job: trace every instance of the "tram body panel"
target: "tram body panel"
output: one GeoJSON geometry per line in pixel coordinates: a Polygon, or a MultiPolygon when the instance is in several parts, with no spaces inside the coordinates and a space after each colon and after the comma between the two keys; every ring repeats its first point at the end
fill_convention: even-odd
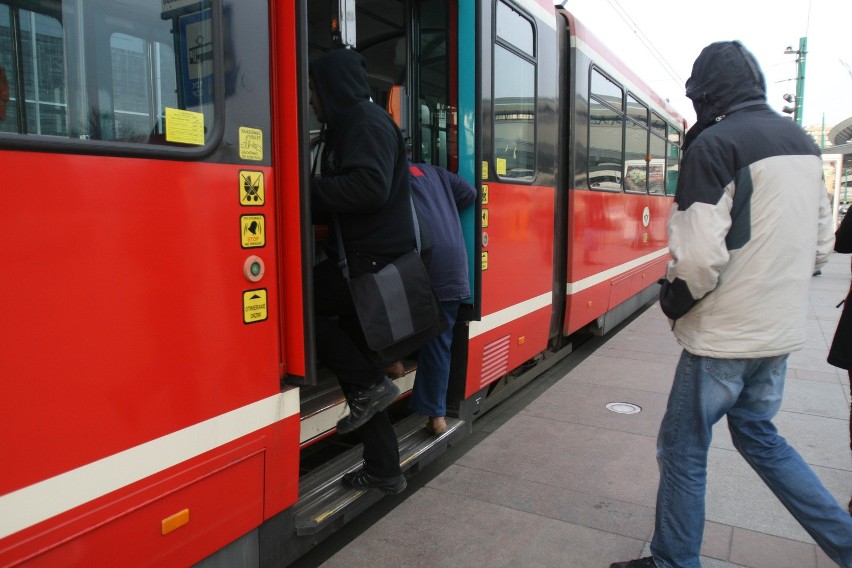
{"type": "MultiPolygon", "coordinates": [[[[5,227],[13,235],[28,235],[22,256],[20,239],[3,239],[3,256],[19,258],[17,278],[2,280],[2,310],[17,325],[6,330],[0,374],[7,379],[8,400],[15,400],[15,413],[4,413],[3,446],[18,465],[2,475],[4,519],[21,519],[14,496],[21,489],[42,502],[66,503],[70,510],[50,509],[60,515],[48,522],[54,539],[63,541],[80,518],[97,526],[107,521],[107,509],[143,507],[141,495],[199,468],[193,462],[215,463],[220,454],[248,464],[224,474],[202,473],[203,485],[227,496],[234,475],[254,490],[249,500],[260,503],[258,511],[279,510],[295,502],[297,495],[298,447],[298,400],[267,412],[269,424],[260,422],[258,431],[244,436],[245,426],[228,421],[228,414],[280,395],[277,288],[275,271],[257,284],[248,283],[242,271],[247,255],[258,252],[274,264],[274,180],[270,168],[252,168],[266,179],[266,207],[240,208],[241,166],[19,152],[1,155],[15,179],[40,172],[39,207],[5,215],[5,227]],[[241,214],[264,217],[267,245],[262,251],[242,247],[241,214]],[[263,321],[246,323],[245,293],[262,289],[266,295],[263,321]],[[92,494],[95,499],[77,508],[62,492],[81,492],[89,484],[106,485],[92,494]],[[208,442],[173,447],[182,435],[199,436],[201,431],[222,446],[217,449],[208,442]],[[121,469],[114,494],[100,474],[101,467],[121,469]],[[172,452],[158,472],[144,456],[172,452]],[[226,449],[235,437],[244,452],[226,449]],[[23,429],[15,417],[26,417],[23,429]],[[265,460],[276,466],[265,472],[265,460]]],[[[27,540],[30,532],[45,534],[45,528],[32,528],[0,543],[0,549],[27,540]]],[[[217,524],[196,515],[193,525],[202,533],[217,524]]],[[[132,542],[136,532],[130,531],[121,542],[132,542]]],[[[89,539],[75,545],[84,554],[89,539]]]]}
{"type": "MultiPolygon", "coordinates": [[[[24,561],[27,566],[99,566],[108,558],[111,564],[148,566],[192,564],[262,523],[271,513],[294,503],[298,492],[296,456],[281,454],[279,440],[292,440],[298,436],[299,420],[297,414],[146,478],[116,490],[22,530],[12,539],[5,539],[0,546],[0,565],[24,561]]],[[[120,479],[140,455],[147,454],[149,467],[163,450],[163,444],[146,452],[134,449],[71,472],[66,476],[97,475],[97,484],[121,483],[120,479]]],[[[72,496],[50,494],[51,489],[62,485],[62,479],[52,479],[27,489],[38,506],[19,514],[34,516],[46,508],[57,510],[72,496]]],[[[298,397],[289,396],[275,402],[283,407],[294,404],[298,397]]],[[[189,437],[200,437],[197,426],[189,437]]]]}
{"type": "Polygon", "coordinates": [[[666,228],[672,198],[663,196],[587,190],[571,190],[569,196],[569,251],[567,293],[564,334],[573,333],[604,313],[656,282],[664,274],[668,255],[666,228]],[[638,278],[630,277],[636,270],[640,270],[638,278]]]}

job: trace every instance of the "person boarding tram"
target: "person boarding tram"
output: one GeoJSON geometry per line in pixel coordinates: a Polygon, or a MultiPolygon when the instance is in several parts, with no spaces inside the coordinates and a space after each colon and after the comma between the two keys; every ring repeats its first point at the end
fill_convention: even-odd
{"type": "Polygon", "coordinates": [[[398,441],[386,409],[400,394],[398,387],[390,380],[368,347],[356,313],[348,285],[338,264],[342,251],[338,250],[336,231],[340,231],[351,277],[379,270],[388,263],[416,247],[405,145],[401,132],[388,114],[372,101],[364,58],[352,48],[337,48],[311,62],[309,71],[310,103],[317,118],[326,128],[319,176],[311,179],[311,205],[315,221],[329,221],[336,215],[340,223],[329,223],[331,233],[325,245],[327,258],[314,267],[314,295],[317,331],[317,355],[336,375],[349,405],[350,413],[338,422],[338,433],[357,431],[363,444],[364,467],[344,475],[343,483],[355,489],[377,488],[390,495],[403,491],[408,485],[400,467],[398,441]]]}

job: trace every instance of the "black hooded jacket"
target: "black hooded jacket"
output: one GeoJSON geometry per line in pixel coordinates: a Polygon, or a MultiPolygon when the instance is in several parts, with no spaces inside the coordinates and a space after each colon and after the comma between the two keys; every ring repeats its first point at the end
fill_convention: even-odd
{"type": "MultiPolygon", "coordinates": [[[[353,276],[369,271],[373,272],[388,262],[415,248],[407,159],[403,137],[389,114],[372,101],[363,57],[352,49],[340,48],[325,54],[311,63],[310,76],[323,108],[326,125],[325,143],[321,161],[321,177],[313,178],[311,186],[312,208],[316,217],[331,219],[332,212],[338,215],[348,262],[353,276]]],[[[337,240],[333,223],[329,223],[332,233],[326,245],[327,252],[331,258],[339,258],[337,240]]]]}

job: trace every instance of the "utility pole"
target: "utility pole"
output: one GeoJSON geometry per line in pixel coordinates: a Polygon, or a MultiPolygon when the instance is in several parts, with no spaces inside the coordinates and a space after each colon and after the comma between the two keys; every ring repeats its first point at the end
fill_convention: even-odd
{"type": "Polygon", "coordinates": [[[787,47],[784,54],[796,54],[797,71],[796,84],[796,95],[785,94],[783,98],[788,102],[795,104],[791,107],[784,107],[783,112],[793,115],[793,119],[800,127],[802,123],[806,59],[807,47],[807,37],[801,37],[799,43],[799,50],[793,50],[792,47],[787,47]]]}

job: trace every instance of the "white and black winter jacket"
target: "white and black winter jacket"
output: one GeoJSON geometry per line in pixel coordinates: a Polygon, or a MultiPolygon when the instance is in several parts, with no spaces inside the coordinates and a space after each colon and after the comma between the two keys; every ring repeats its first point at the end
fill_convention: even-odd
{"type": "Polygon", "coordinates": [[[827,262],[834,240],[820,152],[813,140],[799,127],[768,107],[765,101],[765,81],[753,57],[737,42],[719,42],[706,47],[695,63],[686,91],[694,103],[699,120],[687,135],[683,160],[668,228],[671,261],[660,294],[661,307],[672,322],[677,341],[691,354],[720,358],[755,358],[786,354],[804,345],[808,289],[813,272],[827,262]]]}

